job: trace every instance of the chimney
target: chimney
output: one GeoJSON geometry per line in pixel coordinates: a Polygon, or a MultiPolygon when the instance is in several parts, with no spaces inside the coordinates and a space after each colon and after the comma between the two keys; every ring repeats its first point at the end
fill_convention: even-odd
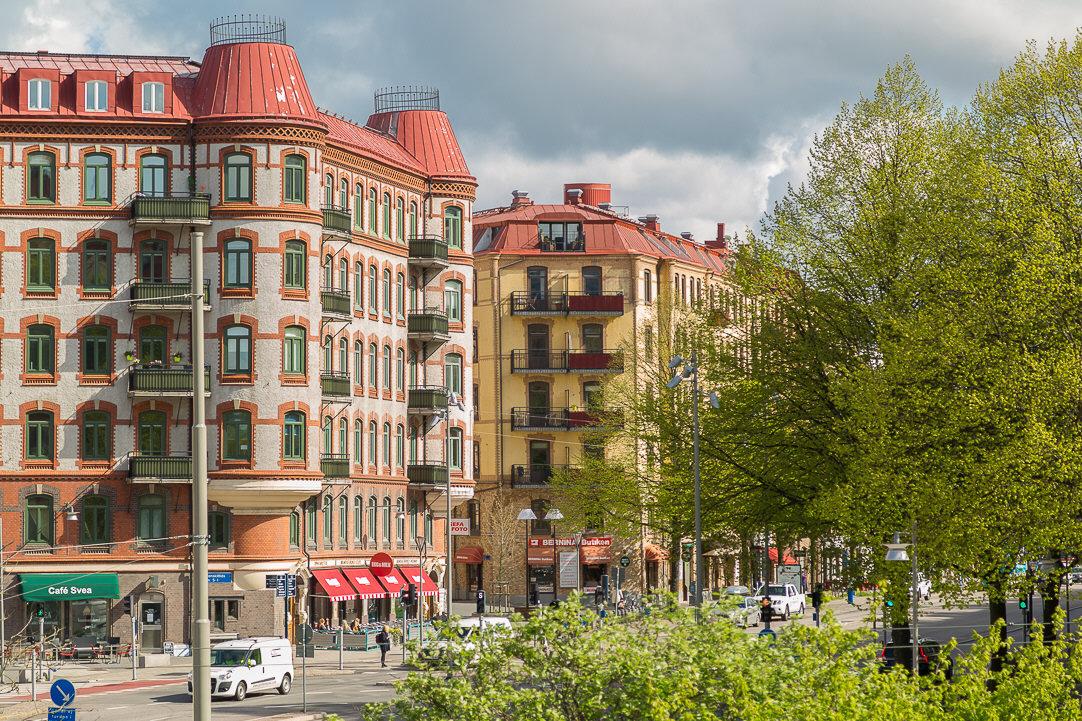
{"type": "Polygon", "coordinates": [[[711,248],[720,250],[724,250],[728,248],[727,241],[725,237],[725,223],[720,221],[717,225],[717,239],[706,241],[705,246],[711,248]]]}
{"type": "Polygon", "coordinates": [[[689,241],[693,241],[693,233],[691,232],[685,231],[680,233],[680,236],[684,239],[689,241]]]}
{"type": "Polygon", "coordinates": [[[512,193],[512,200],[511,207],[519,207],[531,205],[534,203],[529,199],[527,191],[514,190],[512,193]]]}
{"type": "Polygon", "coordinates": [[[611,211],[611,203],[607,202],[601,202],[603,203],[599,203],[597,207],[604,211],[611,211]]]}
{"type": "Polygon", "coordinates": [[[638,217],[639,222],[643,223],[648,230],[659,232],[660,228],[659,216],[655,214],[650,214],[638,217]]]}
{"type": "Polygon", "coordinates": [[[569,193],[573,190],[577,190],[581,191],[581,203],[588,205],[598,207],[603,203],[611,203],[611,186],[607,183],[566,183],[564,187],[565,199],[565,203],[571,204],[569,193]]]}
{"type": "Polygon", "coordinates": [[[565,190],[565,199],[568,205],[579,205],[581,202],[583,194],[583,190],[576,188],[575,188],[565,190]]]}

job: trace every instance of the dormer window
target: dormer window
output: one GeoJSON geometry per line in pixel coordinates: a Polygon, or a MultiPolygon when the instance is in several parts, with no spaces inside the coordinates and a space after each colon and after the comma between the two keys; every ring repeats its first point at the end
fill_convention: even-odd
{"type": "Polygon", "coordinates": [[[538,222],[539,249],[544,252],[585,252],[585,240],[580,223],[548,222],[538,222]]]}
{"type": "Polygon", "coordinates": [[[85,85],[85,108],[87,112],[102,112],[107,111],[108,99],[108,82],[99,80],[97,81],[88,81],[85,85]]]}
{"type": "Polygon", "coordinates": [[[51,110],[51,82],[46,79],[31,79],[28,84],[29,97],[28,102],[28,109],[33,110],[51,110]]]}
{"type": "Polygon", "coordinates": [[[146,82],[142,84],[142,111],[145,113],[164,113],[164,84],[160,82],[146,82]]]}

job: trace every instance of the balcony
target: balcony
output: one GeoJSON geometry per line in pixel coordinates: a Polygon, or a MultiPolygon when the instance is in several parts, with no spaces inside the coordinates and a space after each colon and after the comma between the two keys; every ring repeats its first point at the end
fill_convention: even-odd
{"type": "Polygon", "coordinates": [[[133,194],[130,204],[131,210],[131,224],[137,226],[177,224],[188,225],[209,225],[210,195],[198,193],[181,193],[148,194],[133,194]]]}
{"type": "Polygon", "coordinates": [[[576,350],[565,351],[525,350],[511,350],[511,372],[524,374],[581,373],[619,373],[623,371],[623,350],[602,350],[598,351],[576,350]]]}
{"type": "Polygon", "coordinates": [[[567,373],[567,351],[527,350],[511,350],[511,373],[567,373]]]}
{"type": "MultiPolygon", "coordinates": [[[[149,364],[132,366],[129,370],[129,396],[172,396],[179,397],[192,396],[194,389],[194,377],[192,365],[186,365],[167,367],[160,365],[149,364]]],[[[209,396],[210,380],[210,369],[207,365],[204,370],[205,391],[209,396]]]]}
{"type": "Polygon", "coordinates": [[[323,453],[321,456],[321,470],[325,478],[349,478],[349,458],[348,454],[343,454],[323,453]]]}
{"type": "Polygon", "coordinates": [[[610,411],[577,409],[573,408],[511,408],[511,431],[573,431],[611,427],[620,423],[618,414],[610,411]]]}
{"type": "Polygon", "coordinates": [[[167,483],[172,482],[191,483],[193,475],[191,455],[140,455],[134,454],[129,457],[128,477],[131,483],[167,483]]]}
{"type": "Polygon", "coordinates": [[[349,398],[351,395],[350,380],[348,373],[339,371],[325,371],[320,373],[322,396],[332,398],[349,398]]]}
{"type": "Polygon", "coordinates": [[[411,236],[409,240],[409,257],[408,262],[411,267],[444,269],[449,265],[448,256],[448,246],[441,238],[434,236],[411,236]]]}
{"type": "Polygon", "coordinates": [[[548,486],[552,478],[556,473],[565,472],[573,468],[567,465],[536,464],[528,465],[512,465],[511,470],[511,486],[517,488],[542,487],[548,486]]]}
{"type": "Polygon", "coordinates": [[[350,298],[349,292],[345,290],[333,289],[325,289],[320,292],[322,315],[326,317],[342,318],[347,319],[351,317],[350,298]]]}
{"type": "Polygon", "coordinates": [[[445,463],[437,461],[421,461],[413,462],[407,465],[407,476],[410,484],[420,486],[447,486],[449,482],[449,469],[445,463]]]}
{"type": "Polygon", "coordinates": [[[410,311],[408,318],[408,336],[409,340],[428,341],[445,341],[450,339],[447,315],[442,310],[434,309],[424,309],[422,310],[410,311]]]}
{"type": "Polygon", "coordinates": [[[542,234],[538,234],[538,249],[542,252],[565,252],[584,253],[586,250],[585,235],[581,234],[576,237],[551,237],[542,234]]]}
{"type": "Polygon", "coordinates": [[[598,294],[576,293],[549,293],[541,295],[515,291],[511,293],[511,314],[526,316],[619,316],[624,313],[624,297],[622,293],[602,293],[598,294]]]}
{"type": "Polygon", "coordinates": [[[351,238],[351,226],[352,220],[348,208],[332,205],[324,205],[322,208],[322,220],[323,236],[347,239],[351,238]]]}
{"type": "Polygon", "coordinates": [[[449,401],[447,388],[440,386],[414,386],[409,388],[408,399],[408,413],[418,415],[431,415],[447,411],[449,401]]]}
{"type": "MultiPolygon", "coordinates": [[[[192,305],[191,286],[190,281],[178,280],[167,282],[153,282],[142,280],[135,280],[130,287],[130,295],[129,306],[133,310],[167,311],[172,310],[183,311],[190,310],[192,305]]],[[[203,306],[205,310],[209,310],[210,282],[205,280],[203,288],[203,306]]]]}
{"type": "Polygon", "coordinates": [[[573,350],[568,352],[568,372],[613,373],[623,373],[623,350],[602,350],[598,351],[584,350],[573,350]]]}

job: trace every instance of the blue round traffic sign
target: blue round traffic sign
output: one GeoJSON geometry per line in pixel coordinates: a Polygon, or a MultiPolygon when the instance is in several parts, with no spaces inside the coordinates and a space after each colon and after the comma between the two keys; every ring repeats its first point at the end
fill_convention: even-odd
{"type": "Polygon", "coordinates": [[[763,638],[771,640],[776,640],[776,633],[771,629],[763,629],[759,631],[758,636],[759,638],[763,638]]]}
{"type": "Polygon", "coordinates": [[[73,703],[76,693],[74,685],[72,682],[66,679],[58,679],[50,686],[50,696],[54,705],[58,707],[65,707],[73,703]]]}

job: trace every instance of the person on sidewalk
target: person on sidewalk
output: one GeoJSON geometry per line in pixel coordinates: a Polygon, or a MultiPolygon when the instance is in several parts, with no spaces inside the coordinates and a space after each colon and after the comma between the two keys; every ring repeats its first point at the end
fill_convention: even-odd
{"type": "Polygon", "coordinates": [[[386,656],[390,648],[391,642],[389,630],[387,626],[383,626],[381,630],[377,635],[375,641],[380,650],[381,667],[386,667],[386,656]]]}

